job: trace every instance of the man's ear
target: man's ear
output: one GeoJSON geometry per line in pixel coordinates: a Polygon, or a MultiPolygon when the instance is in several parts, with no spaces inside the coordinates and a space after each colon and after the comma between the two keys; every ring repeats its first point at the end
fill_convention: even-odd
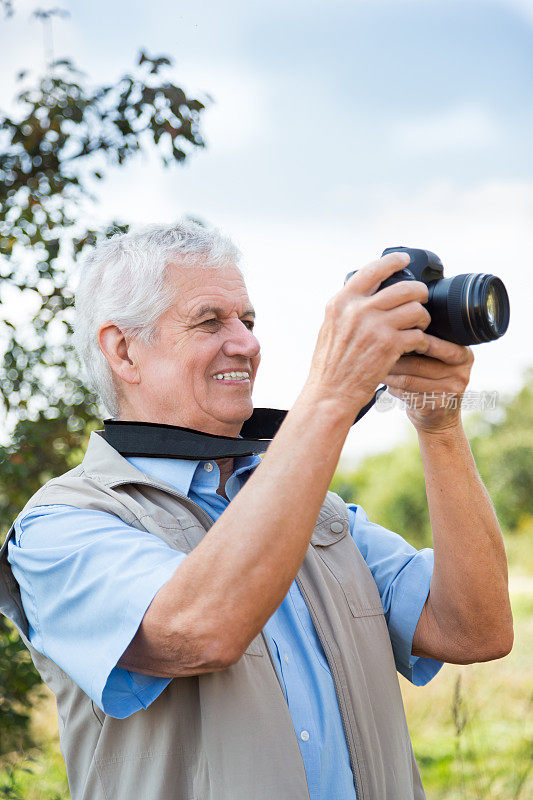
{"type": "Polygon", "coordinates": [[[98,341],[100,349],[108,362],[114,374],[122,380],[130,384],[138,384],[140,381],[140,371],[135,356],[135,347],[132,340],[128,340],[123,332],[114,324],[109,322],[102,325],[98,332],[98,341]]]}

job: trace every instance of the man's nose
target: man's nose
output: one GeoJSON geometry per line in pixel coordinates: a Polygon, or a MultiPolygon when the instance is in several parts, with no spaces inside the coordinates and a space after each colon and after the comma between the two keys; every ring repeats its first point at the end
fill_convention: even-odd
{"type": "Polygon", "coordinates": [[[260,353],[260,345],[252,330],[249,329],[244,323],[239,320],[235,320],[230,327],[230,332],[222,348],[225,355],[230,356],[242,355],[248,358],[254,358],[260,353]]]}

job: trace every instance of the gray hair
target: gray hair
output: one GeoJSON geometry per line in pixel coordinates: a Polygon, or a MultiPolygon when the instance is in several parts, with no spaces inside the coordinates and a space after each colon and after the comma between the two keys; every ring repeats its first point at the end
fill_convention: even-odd
{"type": "Polygon", "coordinates": [[[153,225],[135,229],[125,234],[116,234],[99,242],[82,261],[75,303],[74,344],[88,383],[97,393],[111,416],[117,416],[119,412],[119,399],[111,368],[98,343],[98,330],[104,322],[112,322],[124,333],[141,339],[150,346],[157,339],[159,318],[176,302],[166,283],[168,266],[216,268],[239,264],[241,253],[231,240],[215,228],[209,228],[191,220],[185,219],[169,226],[153,225]]]}

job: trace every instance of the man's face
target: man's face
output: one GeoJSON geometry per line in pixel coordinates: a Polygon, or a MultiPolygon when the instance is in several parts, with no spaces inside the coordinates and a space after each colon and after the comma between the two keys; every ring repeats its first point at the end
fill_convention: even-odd
{"type": "Polygon", "coordinates": [[[168,286],[177,301],[159,320],[159,338],[150,347],[135,339],[132,344],[140,369],[140,383],[137,387],[142,417],[151,421],[193,428],[220,435],[237,436],[243,423],[253,413],[252,390],[260,359],[260,345],[253,334],[254,314],[241,273],[234,265],[223,268],[174,268],[169,271],[168,286]],[[230,372],[247,374],[230,377],[230,372]]]}

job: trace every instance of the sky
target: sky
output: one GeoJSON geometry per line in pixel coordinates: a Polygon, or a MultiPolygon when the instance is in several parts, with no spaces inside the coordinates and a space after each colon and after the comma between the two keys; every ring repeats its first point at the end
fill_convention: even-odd
{"type": "MultiPolygon", "coordinates": [[[[112,170],[98,187],[99,203],[90,213],[103,222],[117,218],[130,223],[169,222],[189,213],[221,228],[239,244],[250,296],[258,312],[257,333],[262,345],[262,363],[255,388],[255,405],[290,408],[305,382],[327,300],[342,287],[345,274],[377,258],[385,247],[401,244],[433,250],[442,258],[446,276],[466,272],[490,272],[504,279],[511,301],[511,322],[507,334],[498,341],[476,347],[470,391],[498,392],[502,400],[520,386],[525,368],[533,363],[530,325],[533,296],[533,155],[533,2],[529,0],[276,0],[252,3],[243,0],[123,2],[40,2],[40,7],[64,7],[71,17],[53,22],[54,56],[69,57],[95,81],[112,82],[131,68],[140,49],[174,58],[171,78],[193,96],[210,97],[202,128],[208,146],[192,154],[185,166],[163,170],[148,152],[122,170],[112,170]]],[[[29,16],[36,2],[15,0],[16,16],[0,22],[0,107],[11,108],[18,69],[43,70],[43,27],[29,16]]],[[[407,436],[410,426],[401,407],[371,412],[349,432],[342,463],[350,466],[369,453],[384,449],[407,436]]]]}

